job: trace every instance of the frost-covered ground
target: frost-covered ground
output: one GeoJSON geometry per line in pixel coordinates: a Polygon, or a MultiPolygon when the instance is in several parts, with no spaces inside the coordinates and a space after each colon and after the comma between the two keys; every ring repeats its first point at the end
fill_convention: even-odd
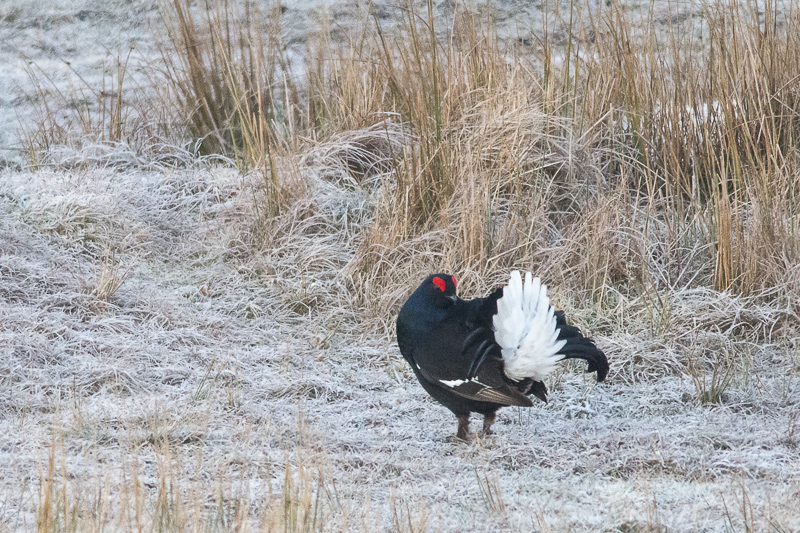
{"type": "MultiPolygon", "coordinates": [[[[0,171],[0,531],[34,530],[44,502],[49,454],[54,449],[57,494],[68,496],[86,521],[130,506],[131,486],[143,487],[145,502],[153,503],[166,475],[189,510],[240,501],[250,501],[252,522],[260,522],[264,506],[286,490],[287,473],[299,487],[303,467],[319,489],[328,529],[430,531],[646,531],[664,527],[674,531],[800,531],[800,343],[767,335],[773,322],[791,313],[711,291],[671,292],[669,327],[656,331],[613,316],[590,321],[591,309],[571,304],[579,324],[604,323],[593,335],[609,356],[612,369],[606,384],[597,386],[577,365],[563,367],[551,381],[551,403],[500,411],[495,436],[468,444],[454,443],[455,417],[429,399],[406,367],[391,337],[365,332],[340,272],[354,254],[352,231],[367,218],[372,192],[323,181],[311,158],[297,164],[314,188],[320,208],[314,216],[304,216],[301,206],[268,232],[257,224],[251,184],[230,168],[197,161],[179,169],[92,165],[89,169],[28,171],[14,167],[0,171]],[[722,403],[703,404],[683,363],[699,350],[736,353],[737,369],[722,403]],[[123,281],[107,302],[99,282],[114,264],[123,281]],[[758,343],[747,342],[749,330],[760,332],[758,343]]],[[[133,37],[143,59],[153,52],[148,35],[156,12],[154,2],[40,2],[0,2],[0,156],[21,165],[12,124],[31,115],[20,51],[65,84],[64,59],[85,76],[133,37]]],[[[106,530],[135,530],[136,519],[109,519],[106,530]]],[[[142,516],[160,516],[156,507],[144,506],[142,516]]]]}
{"type": "MultiPolygon", "coordinates": [[[[609,352],[612,370],[607,383],[599,386],[572,367],[557,376],[549,404],[501,411],[496,436],[471,444],[452,443],[455,418],[430,400],[407,370],[392,339],[359,334],[348,316],[323,303],[320,312],[306,312],[300,292],[313,292],[314,279],[301,280],[310,259],[287,247],[285,253],[252,249],[251,198],[235,172],[214,167],[156,172],[102,170],[65,172],[4,172],[0,177],[0,385],[0,502],[1,524],[6,530],[33,529],[38,487],[54,435],[63,440],[63,457],[74,491],[91,493],[99,479],[121,483],[120,458],[139,465],[144,486],[156,489],[157,454],[151,445],[166,437],[175,456],[183,458],[176,472],[213,493],[215,482],[232,476],[256,502],[284,481],[284,467],[299,449],[308,450],[355,514],[368,512],[375,529],[389,528],[392,500],[409,501],[415,520],[427,515],[428,531],[507,530],[597,531],[656,522],[676,531],[724,531],[730,518],[736,531],[742,526],[742,500],[758,525],[771,520],[788,531],[800,528],[800,487],[798,354],[754,345],[751,379],[733,386],[724,405],[699,405],[691,379],[673,374],[646,380],[637,365],[651,370],[671,357],[669,349],[643,332],[622,338],[598,336],[598,343],[609,352]],[[107,304],[94,293],[108,246],[115,246],[125,280],[107,304]],[[486,490],[503,502],[492,504],[486,490]],[[355,505],[368,501],[369,512],[355,505]]],[[[712,303],[731,313],[749,313],[721,294],[712,303]]],[[[692,306],[692,294],[675,303],[692,306]]]]}

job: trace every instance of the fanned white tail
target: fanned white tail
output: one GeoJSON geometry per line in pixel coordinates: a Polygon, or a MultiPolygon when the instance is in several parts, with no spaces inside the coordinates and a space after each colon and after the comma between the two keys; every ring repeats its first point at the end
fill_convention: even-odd
{"type": "Polygon", "coordinates": [[[556,353],[566,344],[566,340],[558,340],[559,330],[556,326],[556,321],[546,293],[546,285],[541,284],[539,278],[532,279],[531,272],[526,273],[524,287],[519,271],[513,271],[508,285],[504,287],[503,296],[497,302],[497,313],[493,318],[496,342],[502,347],[502,354],[505,364],[505,374],[513,380],[518,381],[528,377],[541,382],[555,367],[556,363],[563,359],[564,355],[556,353]]]}

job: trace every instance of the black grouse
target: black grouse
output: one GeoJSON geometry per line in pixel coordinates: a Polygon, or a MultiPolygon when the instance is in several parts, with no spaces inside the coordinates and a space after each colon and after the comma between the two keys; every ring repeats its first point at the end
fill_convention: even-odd
{"type": "Polygon", "coordinates": [[[524,285],[519,271],[514,271],[508,284],[485,297],[466,301],[456,295],[456,279],[447,273],[428,276],[401,308],[397,321],[397,337],[400,350],[423,387],[433,398],[453,412],[458,420],[457,438],[467,440],[470,412],[484,414],[483,432],[489,434],[498,409],[504,406],[533,406],[528,394],[546,401],[547,390],[543,380],[559,360],[576,358],[588,361],[588,372],[597,371],[597,381],[604,381],[610,366],[605,355],[590,338],[584,337],[578,328],[567,324],[563,311],[555,311],[549,304],[545,286],[527,272],[524,285]]]}

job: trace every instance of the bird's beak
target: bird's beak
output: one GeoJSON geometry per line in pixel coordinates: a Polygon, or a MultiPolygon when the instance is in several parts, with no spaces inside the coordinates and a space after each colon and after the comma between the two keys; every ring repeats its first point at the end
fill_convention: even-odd
{"type": "Polygon", "coordinates": [[[455,294],[452,295],[448,297],[448,298],[455,302],[458,300],[458,296],[455,294]]]}

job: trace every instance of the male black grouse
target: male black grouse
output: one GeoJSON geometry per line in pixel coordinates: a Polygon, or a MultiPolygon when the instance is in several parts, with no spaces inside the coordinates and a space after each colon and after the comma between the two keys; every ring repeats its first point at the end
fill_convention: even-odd
{"type": "Polygon", "coordinates": [[[597,371],[597,381],[604,381],[609,368],[606,356],[590,339],[583,336],[578,328],[567,325],[563,311],[555,311],[549,304],[545,286],[527,272],[524,285],[520,273],[514,270],[508,284],[485,297],[466,301],[456,296],[456,279],[447,273],[428,276],[402,307],[397,322],[397,337],[400,350],[423,387],[433,398],[453,412],[458,420],[457,438],[467,440],[470,412],[484,414],[483,432],[489,435],[498,408],[505,406],[532,407],[531,394],[546,402],[547,390],[543,380],[559,360],[577,358],[588,361],[588,372],[597,371]]]}

